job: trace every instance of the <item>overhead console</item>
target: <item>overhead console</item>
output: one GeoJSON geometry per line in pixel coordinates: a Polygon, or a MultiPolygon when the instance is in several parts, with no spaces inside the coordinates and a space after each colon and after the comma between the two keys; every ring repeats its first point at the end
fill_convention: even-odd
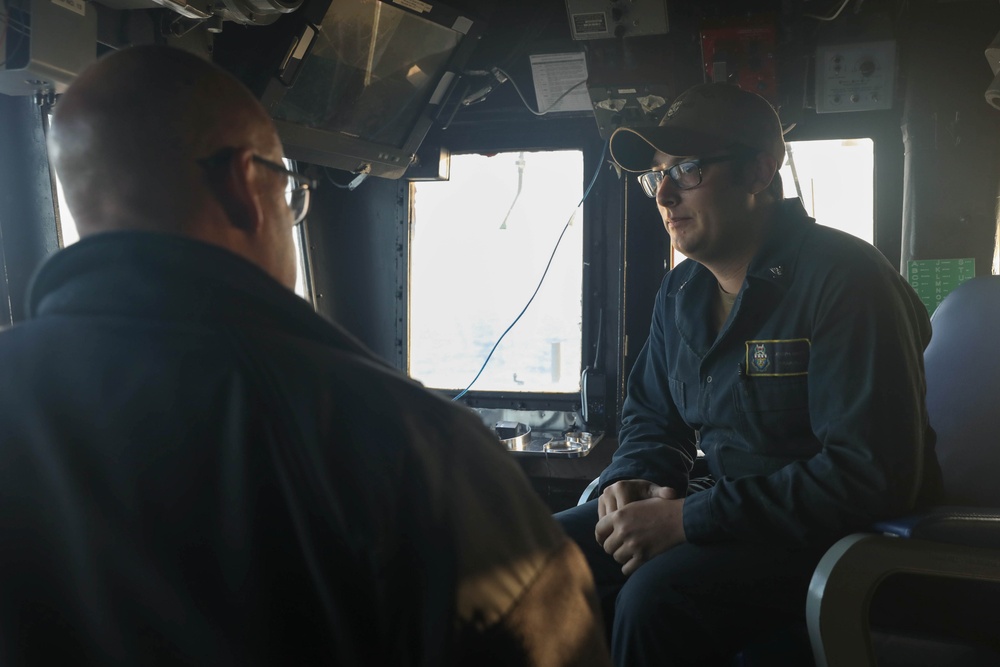
{"type": "Polygon", "coordinates": [[[352,173],[356,182],[368,176],[399,179],[415,159],[416,152],[460,76],[461,70],[484,28],[483,20],[434,0],[100,0],[3,0],[5,11],[0,28],[0,94],[35,95],[48,100],[63,90],[103,50],[158,40],[191,50],[231,71],[255,93],[275,120],[288,157],[352,173]],[[125,27],[142,24],[152,28],[148,35],[127,34],[125,27]]]}
{"type": "Polygon", "coordinates": [[[585,43],[588,72],[587,88],[601,137],[606,139],[620,126],[654,125],[666,110],[668,100],[677,94],[669,80],[664,80],[661,36],[669,32],[667,2],[662,0],[565,0],[572,39],[585,43]]]}
{"type": "Polygon", "coordinates": [[[369,175],[392,179],[402,177],[456,80],[483,27],[480,21],[440,3],[417,0],[323,0],[308,2],[298,13],[284,18],[270,30],[226,31],[217,37],[214,60],[235,73],[256,93],[273,117],[289,158],[343,170],[362,177],[369,175]]]}
{"type": "Polygon", "coordinates": [[[95,60],[98,53],[130,44],[164,42],[208,57],[213,35],[221,34],[226,24],[237,30],[242,26],[266,26],[299,9],[304,0],[0,0],[0,95],[36,95],[42,100],[48,100],[65,89],[83,69],[95,60]],[[130,17],[144,14],[146,29],[132,33],[130,17]],[[186,35],[200,38],[185,40],[186,35]]]}

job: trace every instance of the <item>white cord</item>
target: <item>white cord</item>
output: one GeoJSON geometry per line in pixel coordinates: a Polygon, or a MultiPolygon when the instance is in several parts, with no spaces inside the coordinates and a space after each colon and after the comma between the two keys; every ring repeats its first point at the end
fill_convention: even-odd
{"type": "Polygon", "coordinates": [[[844,0],[839,8],[832,16],[828,17],[824,17],[816,15],[810,14],[804,14],[803,16],[808,18],[812,18],[823,21],[832,21],[836,19],[841,13],[845,7],[849,4],[850,0],[844,0]]]}
{"type": "Polygon", "coordinates": [[[515,81],[510,75],[500,68],[495,69],[511,82],[520,98],[527,109],[533,114],[539,116],[547,114],[556,106],[568,95],[575,90],[586,83],[586,79],[575,84],[564,92],[547,108],[543,111],[537,111],[533,109],[525,98],[515,81]]]}

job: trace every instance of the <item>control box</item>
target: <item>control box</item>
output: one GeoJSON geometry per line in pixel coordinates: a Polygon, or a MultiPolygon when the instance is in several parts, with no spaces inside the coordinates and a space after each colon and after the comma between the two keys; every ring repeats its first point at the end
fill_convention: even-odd
{"type": "Polygon", "coordinates": [[[704,28],[700,32],[703,68],[706,81],[721,83],[733,83],[745,90],[759,94],[774,105],[778,103],[776,64],[777,66],[776,28],[772,23],[758,21],[752,23],[704,28]]]}
{"type": "Polygon", "coordinates": [[[668,32],[668,24],[666,0],[566,0],[569,24],[573,40],[584,40],[632,37],[646,35],[664,34],[668,32]]]}
{"type": "Polygon", "coordinates": [[[663,40],[655,36],[626,40],[609,40],[589,44],[586,55],[588,75],[587,90],[601,138],[607,140],[614,131],[620,127],[655,126],[667,111],[670,103],[679,93],[679,84],[673,80],[674,72],[681,70],[663,46],[663,40]]]}
{"type": "Polygon", "coordinates": [[[815,84],[816,113],[882,110],[892,108],[896,70],[896,44],[893,40],[817,46],[816,55],[815,84]]]}

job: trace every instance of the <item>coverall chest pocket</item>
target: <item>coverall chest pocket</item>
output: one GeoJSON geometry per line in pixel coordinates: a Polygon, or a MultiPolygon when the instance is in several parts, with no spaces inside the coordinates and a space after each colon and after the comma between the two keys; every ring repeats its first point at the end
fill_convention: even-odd
{"type": "Polygon", "coordinates": [[[811,429],[808,405],[808,377],[804,375],[791,377],[762,377],[746,378],[736,386],[736,404],[744,437],[763,453],[789,453],[788,449],[804,437],[811,438],[811,429]]]}

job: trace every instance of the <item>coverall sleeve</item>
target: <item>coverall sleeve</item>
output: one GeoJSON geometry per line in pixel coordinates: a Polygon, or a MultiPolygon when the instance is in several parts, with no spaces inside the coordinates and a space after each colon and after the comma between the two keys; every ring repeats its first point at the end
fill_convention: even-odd
{"type": "Polygon", "coordinates": [[[600,490],[616,481],[626,479],[641,479],[672,488],[683,494],[687,487],[689,473],[697,454],[694,431],[684,421],[670,393],[670,375],[665,352],[664,321],[669,315],[667,309],[673,305],[667,298],[667,284],[665,280],[658,293],[648,339],[638,355],[627,384],[627,396],[622,407],[622,427],[619,433],[619,446],[611,463],[601,475],[600,490]]]}
{"type": "Polygon", "coordinates": [[[926,310],[911,289],[889,264],[859,261],[843,266],[823,282],[816,295],[808,371],[808,410],[811,427],[822,448],[811,458],[792,463],[771,474],[720,480],[712,489],[689,497],[684,507],[684,528],[690,542],[703,543],[733,540],[812,544],[828,542],[879,519],[906,512],[914,507],[927,466],[933,465],[933,431],[929,428],[924,396],[923,351],[931,335],[926,310]]]}

